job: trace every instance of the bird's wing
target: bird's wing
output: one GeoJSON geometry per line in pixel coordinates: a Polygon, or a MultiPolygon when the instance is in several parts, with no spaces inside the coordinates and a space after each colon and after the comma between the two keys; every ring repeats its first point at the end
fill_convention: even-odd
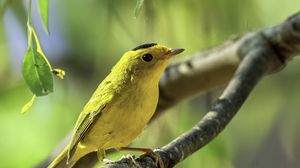
{"type": "Polygon", "coordinates": [[[76,125],[75,129],[76,131],[73,136],[71,141],[70,146],[68,153],[68,160],[71,158],[76,150],[76,147],[78,143],[82,140],[85,135],[90,129],[92,126],[101,115],[101,113],[104,109],[106,106],[106,104],[99,106],[98,110],[91,112],[85,115],[76,125]]]}

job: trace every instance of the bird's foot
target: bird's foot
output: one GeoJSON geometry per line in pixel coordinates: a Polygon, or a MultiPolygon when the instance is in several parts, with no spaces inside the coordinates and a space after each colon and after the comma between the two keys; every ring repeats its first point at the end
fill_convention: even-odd
{"type": "Polygon", "coordinates": [[[155,162],[155,164],[158,166],[156,167],[163,168],[164,168],[164,164],[162,158],[156,153],[154,152],[156,151],[150,150],[148,151],[144,154],[140,156],[140,158],[147,157],[147,156],[152,158],[155,162]]]}
{"type": "Polygon", "coordinates": [[[104,158],[103,160],[104,164],[110,164],[114,162],[115,161],[109,160],[111,159],[104,158]]]}
{"type": "Polygon", "coordinates": [[[151,149],[149,148],[139,148],[127,147],[123,147],[119,149],[122,150],[132,151],[139,152],[143,152],[146,154],[141,155],[140,158],[146,157],[148,156],[152,158],[155,162],[155,165],[156,163],[157,167],[162,168],[164,168],[164,165],[162,160],[160,156],[151,149]]]}
{"type": "Polygon", "coordinates": [[[133,155],[127,154],[126,156],[122,156],[121,159],[127,159],[134,160],[135,158],[135,156],[133,155]]]}

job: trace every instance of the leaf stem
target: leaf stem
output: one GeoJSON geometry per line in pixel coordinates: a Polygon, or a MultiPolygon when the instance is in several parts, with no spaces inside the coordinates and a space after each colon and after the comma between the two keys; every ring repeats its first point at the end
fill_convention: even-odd
{"type": "Polygon", "coordinates": [[[27,19],[28,23],[31,23],[31,14],[32,4],[32,0],[29,0],[28,7],[28,19],[27,17],[28,21],[27,19]]]}
{"type": "Polygon", "coordinates": [[[27,23],[27,35],[28,43],[28,47],[32,46],[32,37],[31,22],[31,11],[32,7],[31,9],[32,4],[32,0],[29,0],[28,6],[28,10],[27,23]]]}

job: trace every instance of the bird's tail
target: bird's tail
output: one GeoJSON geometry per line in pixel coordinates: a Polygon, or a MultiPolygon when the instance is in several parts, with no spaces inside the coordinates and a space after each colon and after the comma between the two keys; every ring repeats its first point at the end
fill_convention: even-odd
{"type": "Polygon", "coordinates": [[[69,145],[67,145],[63,150],[51,163],[47,168],[61,168],[70,167],[67,165],[67,161],[68,157],[67,154],[69,149],[69,145]]]}

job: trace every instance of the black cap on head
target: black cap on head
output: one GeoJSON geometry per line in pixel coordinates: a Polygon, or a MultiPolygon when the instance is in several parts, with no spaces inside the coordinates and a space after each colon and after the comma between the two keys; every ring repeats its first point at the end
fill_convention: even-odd
{"type": "Polygon", "coordinates": [[[134,51],[135,51],[139,49],[143,49],[151,47],[157,45],[157,43],[145,43],[147,44],[143,44],[134,48],[134,49],[131,50],[134,51]]]}

